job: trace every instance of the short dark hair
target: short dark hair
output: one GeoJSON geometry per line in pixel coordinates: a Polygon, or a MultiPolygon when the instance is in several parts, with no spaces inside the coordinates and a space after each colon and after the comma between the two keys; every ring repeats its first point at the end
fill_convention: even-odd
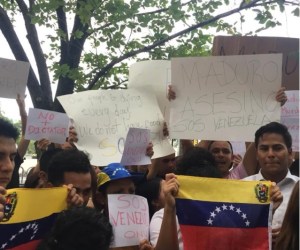
{"type": "Polygon", "coordinates": [[[19,135],[19,131],[11,122],[6,119],[2,117],[0,117],[0,136],[6,137],[8,138],[12,138],[16,141],[18,139],[19,135]]]}
{"type": "Polygon", "coordinates": [[[60,148],[52,148],[45,151],[43,151],[40,157],[39,162],[40,170],[46,172],[44,173],[48,173],[48,169],[49,163],[50,163],[53,156],[62,151],[64,151],[60,148]]]}
{"type": "Polygon", "coordinates": [[[215,159],[213,155],[207,150],[203,148],[195,147],[186,152],[180,159],[176,167],[176,174],[181,175],[216,178],[221,178],[222,176],[215,163],[215,159]]]}
{"type": "MultiPolygon", "coordinates": [[[[210,141],[208,145],[208,151],[210,151],[211,147],[211,146],[214,142],[218,142],[216,141],[210,141]]],[[[232,145],[230,141],[226,141],[229,145],[232,153],[233,155],[233,149],[232,145]]]]}
{"type": "Polygon", "coordinates": [[[51,185],[57,186],[61,186],[64,182],[64,173],[68,172],[85,173],[91,173],[93,169],[90,163],[88,156],[84,152],[75,148],[73,149],[67,149],[57,153],[53,156],[49,163],[48,168],[48,181],[53,184],[51,185]]]}
{"type": "Polygon", "coordinates": [[[66,210],[59,214],[50,233],[40,244],[37,248],[37,250],[81,250],[85,249],[94,250],[108,250],[111,242],[113,232],[112,227],[104,214],[94,208],[84,207],[73,207],[73,208],[66,210]]]}
{"type": "Polygon", "coordinates": [[[255,136],[255,143],[256,149],[258,146],[258,142],[259,140],[264,134],[269,133],[273,133],[278,134],[282,136],[286,145],[288,149],[291,149],[292,145],[292,139],[291,135],[288,130],[288,128],[284,125],[280,123],[276,122],[271,122],[261,127],[256,131],[255,136]]]}

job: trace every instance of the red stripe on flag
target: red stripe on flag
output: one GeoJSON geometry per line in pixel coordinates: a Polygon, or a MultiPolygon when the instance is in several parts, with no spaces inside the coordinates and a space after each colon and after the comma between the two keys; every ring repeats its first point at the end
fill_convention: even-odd
{"type": "Polygon", "coordinates": [[[232,228],[210,227],[180,225],[185,250],[223,250],[227,249],[234,250],[269,250],[268,228],[250,228],[246,229],[232,228]]]}
{"type": "Polygon", "coordinates": [[[22,244],[12,248],[9,248],[9,250],[35,250],[41,241],[42,240],[35,240],[28,242],[29,243],[22,244]]]}

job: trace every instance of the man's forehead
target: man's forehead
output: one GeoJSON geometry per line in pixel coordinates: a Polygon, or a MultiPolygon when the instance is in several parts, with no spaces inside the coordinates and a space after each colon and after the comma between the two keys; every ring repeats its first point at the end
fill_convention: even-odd
{"type": "Polygon", "coordinates": [[[276,145],[274,144],[283,145],[281,144],[285,145],[285,142],[283,136],[279,134],[273,133],[266,133],[259,137],[258,144],[259,145],[263,144],[266,145],[276,145]]]}
{"type": "Polygon", "coordinates": [[[16,150],[17,149],[15,140],[13,138],[3,137],[5,136],[0,136],[0,150],[3,151],[11,151],[15,152],[16,150]]]}

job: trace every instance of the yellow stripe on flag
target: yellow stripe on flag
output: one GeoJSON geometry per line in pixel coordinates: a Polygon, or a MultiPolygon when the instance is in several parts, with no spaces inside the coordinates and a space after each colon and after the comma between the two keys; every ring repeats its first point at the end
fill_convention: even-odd
{"type": "Polygon", "coordinates": [[[1,222],[1,224],[5,224],[23,222],[35,220],[43,218],[52,214],[57,213],[67,208],[66,198],[67,196],[67,188],[63,187],[57,187],[53,188],[29,189],[23,188],[11,189],[7,190],[7,199],[10,197],[11,203],[8,202],[10,207],[14,207],[11,216],[7,222],[1,222]]]}
{"type": "Polygon", "coordinates": [[[178,198],[187,199],[207,201],[218,202],[227,202],[242,203],[259,204],[263,203],[267,204],[270,203],[270,190],[271,182],[267,181],[253,181],[235,180],[215,178],[207,178],[187,176],[178,176],[177,177],[180,184],[178,198]],[[257,188],[256,189],[257,184],[261,184],[266,186],[268,190],[266,194],[267,198],[267,202],[261,202],[257,196],[256,192],[257,188]]]}

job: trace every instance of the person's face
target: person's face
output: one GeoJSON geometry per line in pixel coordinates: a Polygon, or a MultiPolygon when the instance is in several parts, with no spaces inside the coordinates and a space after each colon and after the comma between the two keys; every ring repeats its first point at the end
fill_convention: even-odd
{"type": "Polygon", "coordinates": [[[230,168],[231,168],[233,157],[233,153],[230,146],[228,142],[224,141],[216,141],[212,143],[210,147],[210,151],[214,157],[218,168],[221,172],[223,175],[227,175],[230,168]]]}
{"type": "Polygon", "coordinates": [[[174,173],[176,165],[176,161],[175,154],[170,154],[170,155],[155,159],[157,161],[156,164],[159,164],[158,168],[157,168],[159,172],[158,175],[164,178],[167,173],[174,173]]]}
{"type": "Polygon", "coordinates": [[[274,133],[265,133],[259,138],[257,147],[256,151],[257,159],[261,168],[261,171],[264,177],[272,181],[279,181],[284,178],[288,170],[290,160],[292,159],[292,150],[287,148],[282,135],[274,133]]]}
{"type": "Polygon", "coordinates": [[[135,186],[132,180],[127,178],[128,179],[122,179],[113,181],[107,185],[106,194],[134,194],[135,192],[135,186]]]}
{"type": "Polygon", "coordinates": [[[15,141],[13,138],[9,138],[2,136],[0,136],[0,186],[5,187],[7,186],[11,179],[15,163],[14,164],[14,159],[17,151],[15,141]]]}
{"type": "Polygon", "coordinates": [[[85,206],[88,202],[91,195],[91,175],[88,171],[88,173],[65,172],[64,175],[64,184],[68,185],[69,184],[73,184],[73,186],[76,190],[76,193],[83,198],[83,199],[85,206]]]}

